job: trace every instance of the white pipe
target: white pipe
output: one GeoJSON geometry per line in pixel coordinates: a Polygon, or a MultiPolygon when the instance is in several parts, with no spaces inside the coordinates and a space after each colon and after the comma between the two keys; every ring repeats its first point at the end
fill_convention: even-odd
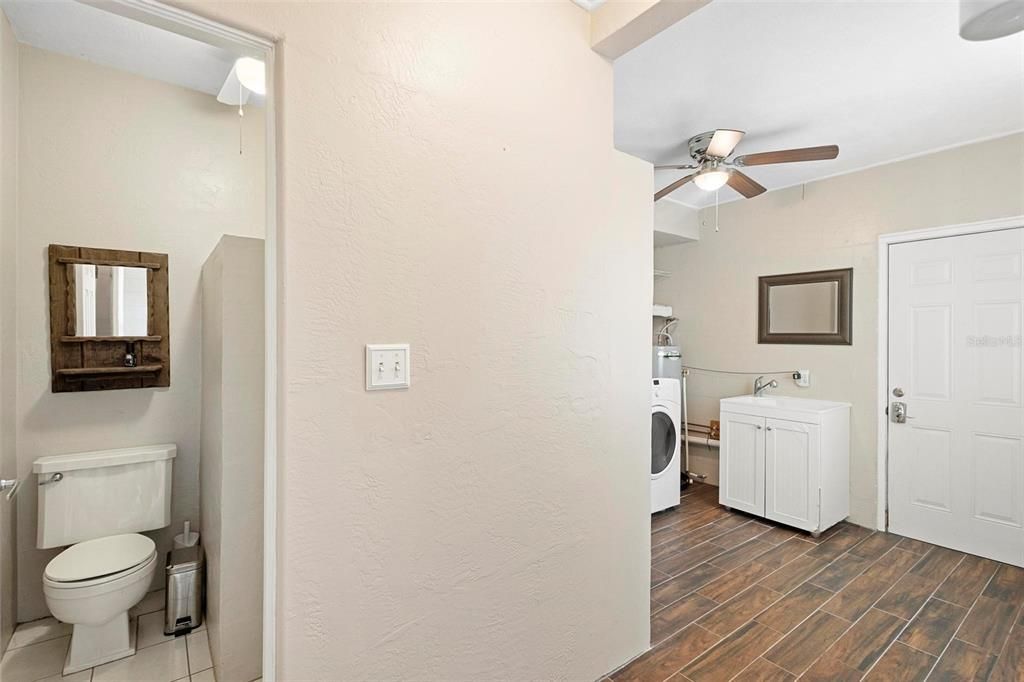
{"type": "Polygon", "coordinates": [[[684,473],[689,481],[690,477],[689,462],[689,446],[690,440],[688,420],[687,399],[687,380],[688,372],[683,368],[681,380],[682,402],[682,412],[684,427],[684,434],[686,434],[684,441],[684,473]]]}
{"type": "Polygon", "coordinates": [[[711,439],[704,436],[688,434],[686,440],[687,444],[691,443],[707,446],[713,448],[720,448],[720,440],[711,439]]]}

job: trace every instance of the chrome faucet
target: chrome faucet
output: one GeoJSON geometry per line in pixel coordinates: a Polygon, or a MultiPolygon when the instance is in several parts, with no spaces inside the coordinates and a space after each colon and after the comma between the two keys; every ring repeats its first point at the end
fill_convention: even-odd
{"type": "Polygon", "coordinates": [[[755,379],[753,393],[755,397],[759,397],[763,392],[769,388],[777,388],[778,384],[776,380],[764,381],[765,377],[764,376],[760,376],[755,379]]]}

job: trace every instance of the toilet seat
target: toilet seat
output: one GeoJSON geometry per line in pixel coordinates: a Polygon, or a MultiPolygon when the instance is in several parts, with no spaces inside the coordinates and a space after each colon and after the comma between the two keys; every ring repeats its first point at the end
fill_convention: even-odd
{"type": "Polygon", "coordinates": [[[126,578],[140,570],[144,570],[156,558],[155,543],[148,537],[135,533],[131,533],[85,541],[67,548],[47,564],[43,578],[45,584],[52,588],[78,589],[101,585],[126,578]]]}

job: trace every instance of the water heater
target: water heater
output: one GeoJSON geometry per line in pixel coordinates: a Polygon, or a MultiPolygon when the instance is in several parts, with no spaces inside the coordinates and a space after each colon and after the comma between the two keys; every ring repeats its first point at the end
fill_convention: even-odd
{"type": "Polygon", "coordinates": [[[654,346],[652,353],[652,378],[665,378],[680,379],[682,374],[682,357],[680,347],[676,346],[654,346]]]}

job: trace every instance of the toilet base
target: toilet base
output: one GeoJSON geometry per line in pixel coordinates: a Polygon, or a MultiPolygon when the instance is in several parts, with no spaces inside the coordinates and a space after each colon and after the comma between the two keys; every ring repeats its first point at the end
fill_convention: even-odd
{"type": "Polygon", "coordinates": [[[63,675],[67,675],[133,655],[135,651],[135,641],[130,631],[128,614],[126,610],[104,625],[74,624],[70,645],[63,670],[63,675]]]}

